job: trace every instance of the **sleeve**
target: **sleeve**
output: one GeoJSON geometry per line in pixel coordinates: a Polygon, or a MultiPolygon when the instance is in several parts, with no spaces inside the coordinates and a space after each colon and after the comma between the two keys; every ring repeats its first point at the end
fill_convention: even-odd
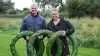
{"type": "Polygon", "coordinates": [[[46,22],[43,16],[40,16],[40,17],[42,20],[42,29],[46,29],[46,22]]]}
{"type": "Polygon", "coordinates": [[[46,23],[44,19],[43,22],[43,29],[46,29],[46,23]]]}
{"type": "Polygon", "coordinates": [[[68,28],[66,31],[66,35],[68,36],[72,35],[75,31],[75,29],[73,25],[68,21],[65,21],[66,25],[66,28],[68,28]]]}
{"type": "Polygon", "coordinates": [[[25,19],[23,19],[21,24],[20,31],[21,32],[27,30],[27,24],[25,19]]]}
{"type": "Polygon", "coordinates": [[[50,30],[50,25],[51,27],[50,23],[52,22],[50,22],[46,25],[46,29],[49,30],[50,30]]]}
{"type": "MultiPolygon", "coordinates": [[[[26,21],[27,20],[23,19],[20,29],[20,32],[27,30],[27,26],[26,21]]],[[[24,39],[27,40],[26,37],[27,36],[23,36],[24,39]]]]}

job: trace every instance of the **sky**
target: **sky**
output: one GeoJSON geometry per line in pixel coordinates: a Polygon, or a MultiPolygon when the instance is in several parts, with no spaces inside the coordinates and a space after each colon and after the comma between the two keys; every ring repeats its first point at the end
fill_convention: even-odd
{"type": "Polygon", "coordinates": [[[21,9],[25,8],[29,8],[31,4],[34,3],[34,0],[33,1],[33,3],[32,0],[10,0],[15,3],[14,8],[17,9],[15,8],[23,10],[21,9]]]}
{"type": "MultiPolygon", "coordinates": [[[[10,0],[15,3],[14,8],[17,9],[21,9],[22,10],[24,8],[29,8],[32,3],[36,3],[35,2],[35,0],[10,0]],[[34,2],[32,2],[32,1],[33,1],[34,2]]],[[[62,0],[64,1],[66,0],[62,0]]]]}

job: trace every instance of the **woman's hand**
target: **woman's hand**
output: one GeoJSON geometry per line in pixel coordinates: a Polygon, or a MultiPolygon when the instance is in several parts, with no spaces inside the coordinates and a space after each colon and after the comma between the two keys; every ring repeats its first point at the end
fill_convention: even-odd
{"type": "Polygon", "coordinates": [[[59,33],[63,36],[67,35],[66,34],[66,31],[56,31],[59,33]]]}

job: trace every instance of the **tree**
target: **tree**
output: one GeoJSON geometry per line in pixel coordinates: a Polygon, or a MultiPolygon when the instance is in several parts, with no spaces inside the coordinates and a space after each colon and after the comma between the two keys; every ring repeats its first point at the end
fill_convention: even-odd
{"type": "Polygon", "coordinates": [[[40,3],[40,6],[45,7],[47,5],[51,5],[52,7],[56,7],[60,5],[63,5],[62,0],[35,0],[35,3],[36,1],[39,5],[40,3]]]}
{"type": "MultiPolygon", "coordinates": [[[[51,8],[49,10],[52,8],[57,8],[59,6],[63,6],[63,4],[62,0],[35,0],[36,3],[37,1],[38,6],[43,10],[41,11],[46,12],[46,9],[48,11],[46,6],[48,6],[48,8],[51,8]]],[[[48,13],[41,13],[46,16],[48,16],[45,14],[51,15],[48,13]]],[[[49,11],[49,12],[50,12],[51,11],[49,11]]]]}
{"type": "Polygon", "coordinates": [[[89,16],[93,17],[96,16],[100,16],[100,0],[67,0],[66,7],[67,5],[67,10],[65,11],[67,11],[69,16],[72,17],[78,17],[89,16]]]}
{"type": "Polygon", "coordinates": [[[56,7],[63,4],[62,1],[63,0],[42,0],[41,2],[42,6],[44,6],[50,4],[51,6],[56,7]]]}
{"type": "Polygon", "coordinates": [[[11,0],[0,0],[0,13],[7,13],[5,12],[9,9],[12,9],[14,4],[14,3],[11,2],[11,0]]]}

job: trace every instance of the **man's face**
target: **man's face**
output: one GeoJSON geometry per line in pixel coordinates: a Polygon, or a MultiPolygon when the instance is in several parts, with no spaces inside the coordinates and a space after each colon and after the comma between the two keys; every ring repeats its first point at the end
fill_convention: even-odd
{"type": "Polygon", "coordinates": [[[38,9],[36,5],[32,5],[30,9],[31,14],[35,16],[36,15],[37,15],[38,10],[36,9],[38,9]]]}
{"type": "Polygon", "coordinates": [[[55,11],[52,11],[52,19],[55,20],[59,19],[59,12],[55,11]]]}

